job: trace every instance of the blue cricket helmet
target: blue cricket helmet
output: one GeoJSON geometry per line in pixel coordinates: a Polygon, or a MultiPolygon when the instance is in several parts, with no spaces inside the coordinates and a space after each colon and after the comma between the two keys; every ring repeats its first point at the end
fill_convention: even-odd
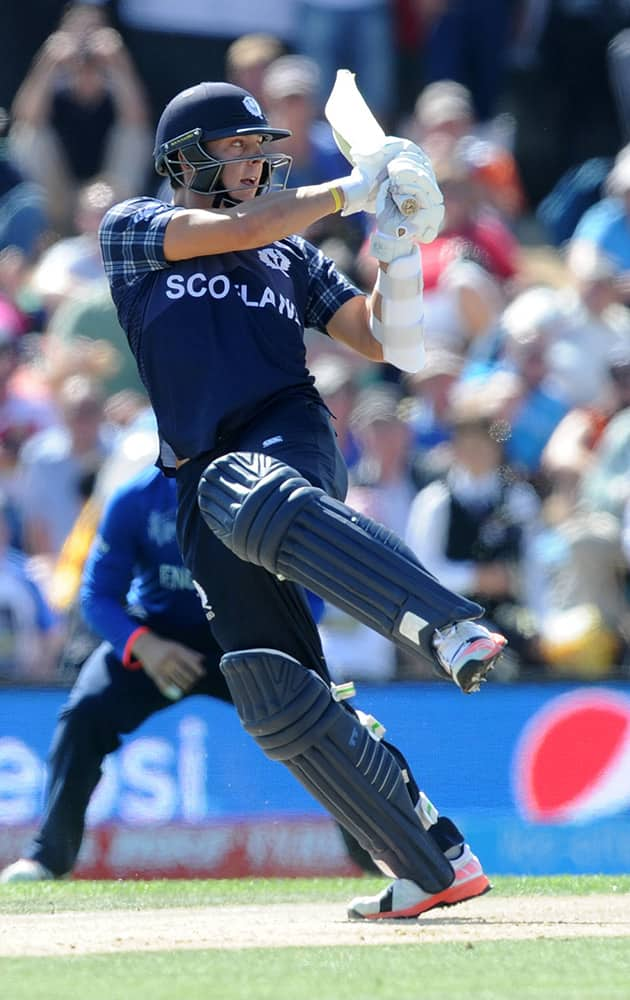
{"type": "MultiPolygon", "coordinates": [[[[185,183],[187,187],[204,194],[219,194],[218,183],[221,167],[224,162],[212,157],[203,146],[205,142],[237,135],[260,135],[269,142],[291,136],[290,130],[271,127],[256,98],[243,88],[224,82],[202,82],[179,93],[164,108],[156,129],[154,153],[154,165],[158,174],[170,177],[175,186],[184,186],[184,172],[180,152],[187,165],[194,168],[193,178],[185,183]]],[[[291,158],[282,154],[264,154],[266,165],[264,181],[259,192],[269,188],[273,171],[280,166],[287,167],[283,184],[274,186],[285,186],[291,158]]]]}

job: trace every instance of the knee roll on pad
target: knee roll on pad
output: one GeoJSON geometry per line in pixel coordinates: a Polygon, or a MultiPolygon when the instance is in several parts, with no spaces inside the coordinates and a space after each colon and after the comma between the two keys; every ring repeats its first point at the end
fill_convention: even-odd
{"type": "Polygon", "coordinates": [[[308,483],[296,470],[263,454],[232,453],[216,459],[204,471],[197,494],[201,513],[209,527],[237,556],[302,585],[401,646],[433,657],[430,641],[434,629],[455,621],[479,617],[484,610],[477,604],[444,588],[423,566],[395,533],[308,483]]]}
{"type": "Polygon", "coordinates": [[[438,892],[450,885],[454,876],[452,867],[433,839],[424,829],[414,809],[398,761],[385,745],[375,741],[352,712],[335,701],[324,681],[293,658],[276,650],[254,649],[224,654],[220,664],[242,724],[271,759],[283,762],[299,781],[344,827],[375,860],[383,863],[398,877],[414,880],[427,892],[438,892]]]}

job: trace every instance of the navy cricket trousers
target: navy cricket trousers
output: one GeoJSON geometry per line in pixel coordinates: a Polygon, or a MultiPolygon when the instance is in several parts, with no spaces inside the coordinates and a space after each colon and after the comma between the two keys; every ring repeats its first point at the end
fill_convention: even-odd
{"type": "Polygon", "coordinates": [[[294,657],[304,666],[314,670],[329,684],[330,678],[316,625],[303,588],[289,581],[280,581],[265,569],[239,559],[210,530],[201,516],[197,501],[197,487],[202,474],[209,463],[220,454],[236,451],[264,453],[284,462],[298,471],[311,483],[335,498],[344,499],[347,487],[347,471],[336,441],[327,410],[321,404],[304,397],[292,397],[268,408],[253,422],[230,438],[220,450],[185,463],[177,472],[178,498],[177,528],[179,545],[186,565],[205,593],[206,602],[214,614],[210,624],[219,646],[226,652],[257,648],[272,648],[294,657]]]}
{"type": "MultiPolygon", "coordinates": [[[[108,643],[103,643],[93,652],[84,665],[61,711],[50,749],[48,789],[43,822],[26,856],[37,860],[56,876],[65,875],[74,867],[83,837],[86,811],[92,794],[101,776],[104,757],[120,747],[122,735],[132,733],[149,717],[174,703],[163,696],[149,676],[142,670],[128,671],[122,664],[108,643]]],[[[218,665],[221,653],[209,634],[205,663],[206,673],[188,694],[205,694],[231,703],[231,697],[218,665]]]]}

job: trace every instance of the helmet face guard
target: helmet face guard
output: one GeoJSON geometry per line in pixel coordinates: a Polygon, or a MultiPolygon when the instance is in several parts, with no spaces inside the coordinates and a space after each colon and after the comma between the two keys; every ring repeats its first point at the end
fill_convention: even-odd
{"type": "MultiPolygon", "coordinates": [[[[170,176],[173,186],[184,187],[197,193],[214,197],[228,195],[228,189],[221,186],[222,167],[226,164],[255,160],[264,160],[261,181],[256,192],[257,196],[273,190],[283,190],[286,186],[293,158],[286,154],[261,153],[255,156],[246,156],[221,159],[214,157],[204,148],[203,129],[197,128],[163,144],[156,157],[156,171],[164,176],[170,176]]],[[[250,190],[246,186],[241,189],[230,189],[229,194],[235,194],[240,190],[250,190]]],[[[270,136],[261,131],[264,140],[269,140],[270,136]]],[[[238,135],[244,134],[239,130],[238,135]]],[[[229,137],[229,131],[225,137],[229,137]]]]}
{"type": "MultiPolygon", "coordinates": [[[[288,137],[291,132],[271,126],[256,99],[245,89],[226,83],[203,82],[181,92],[172,99],[163,111],[157,126],[154,156],[155,169],[161,176],[169,176],[174,187],[181,187],[220,199],[228,195],[228,191],[220,185],[223,164],[245,160],[260,159],[265,162],[257,194],[286,187],[292,159],[289,155],[262,153],[258,155],[221,160],[211,155],[205,145],[209,141],[236,136],[259,135],[265,143],[288,137]]],[[[230,194],[237,193],[232,188],[230,194]]]]}

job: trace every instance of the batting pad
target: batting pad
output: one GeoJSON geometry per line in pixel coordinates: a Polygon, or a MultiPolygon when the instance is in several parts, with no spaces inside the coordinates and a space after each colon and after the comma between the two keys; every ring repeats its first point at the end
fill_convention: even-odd
{"type": "Polygon", "coordinates": [[[434,629],[455,621],[480,617],[484,610],[479,605],[445,588],[427,571],[395,533],[315,487],[288,465],[263,454],[238,452],[222,456],[208,466],[201,477],[198,492],[199,508],[208,526],[237,556],[304,586],[401,646],[434,658],[430,642],[434,629]]]}
{"type": "Polygon", "coordinates": [[[422,825],[412,805],[399,764],[386,746],[374,740],[352,712],[334,700],[324,681],[293,658],[276,650],[252,649],[224,654],[220,664],[243,727],[253,737],[269,758],[284,763],[302,785],[320,802],[375,860],[384,863],[396,877],[411,879],[429,893],[439,892],[452,883],[454,875],[451,865],[422,825]]]}

